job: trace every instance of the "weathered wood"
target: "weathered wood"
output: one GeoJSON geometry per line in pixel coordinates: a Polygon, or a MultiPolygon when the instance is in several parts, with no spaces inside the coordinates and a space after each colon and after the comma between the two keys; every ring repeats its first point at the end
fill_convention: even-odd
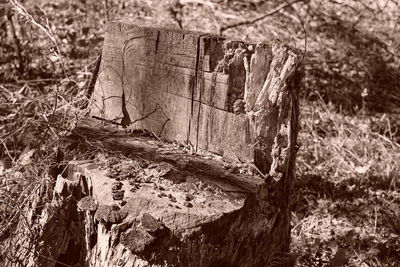
{"type": "Polygon", "coordinates": [[[90,107],[92,116],[100,120],[81,120],[76,132],[65,141],[86,152],[88,146],[97,148],[96,160],[71,162],[65,173],[57,178],[55,188],[49,185],[39,197],[43,203],[45,194],[50,201],[43,210],[35,208],[37,204],[26,208],[35,216],[28,218],[29,225],[35,225],[40,245],[26,241],[27,227],[20,223],[23,234],[7,241],[11,244],[29,244],[33,247],[23,255],[16,249],[11,250],[7,265],[12,266],[57,266],[56,262],[75,266],[290,266],[292,258],[288,257],[290,236],[290,192],[295,173],[296,142],[298,127],[298,108],[295,77],[298,58],[295,52],[277,41],[270,44],[249,43],[206,34],[137,26],[122,22],[112,22],[108,25],[99,73],[90,107]],[[103,125],[104,121],[120,124],[125,130],[103,125]]]}
{"type": "Polygon", "coordinates": [[[262,152],[271,150],[275,137],[278,133],[277,123],[280,106],[291,104],[286,87],[294,73],[298,62],[297,55],[291,50],[277,41],[270,45],[228,40],[224,38],[207,34],[142,27],[120,22],[109,23],[104,46],[100,71],[91,105],[92,115],[121,123],[125,117],[124,126],[135,129],[146,129],[170,141],[175,140],[190,143],[195,147],[244,161],[254,161],[264,173],[269,172],[265,167],[273,162],[271,156],[262,152]]]}

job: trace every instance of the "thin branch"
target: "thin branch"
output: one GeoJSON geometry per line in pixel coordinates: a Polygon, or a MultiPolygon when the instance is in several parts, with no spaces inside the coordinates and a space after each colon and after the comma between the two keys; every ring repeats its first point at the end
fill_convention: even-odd
{"type": "Polygon", "coordinates": [[[58,44],[49,26],[45,27],[36,21],[27,11],[18,1],[14,0],[10,0],[10,2],[17,13],[23,16],[31,23],[42,30],[51,41],[58,47],[58,44]]]}
{"type": "Polygon", "coordinates": [[[50,26],[50,25],[49,21],[47,17],[45,18],[46,22],[45,25],[43,25],[37,21],[35,19],[25,8],[23,5],[16,0],[9,0],[12,6],[13,10],[19,14],[21,16],[28,22],[34,25],[40,29],[51,41],[54,45],[55,49],[55,54],[60,63],[61,68],[66,78],[70,79],[71,78],[67,75],[63,60],[62,61],[61,51],[54,33],[53,32],[50,26]]]}
{"type": "MultiPolygon", "coordinates": [[[[32,184],[36,186],[28,196],[27,195],[18,207],[17,205],[17,210],[9,221],[6,226],[1,229],[0,230],[0,238],[2,238],[4,233],[11,227],[14,221],[18,219],[18,217],[20,214],[22,209],[25,205],[31,198],[32,195],[38,190],[39,190],[41,185],[39,184],[32,184]]],[[[27,188],[29,188],[30,184],[29,186],[27,188]]],[[[21,196],[23,195],[22,193],[21,196]]],[[[24,189],[26,190],[28,189],[24,189]]]]}
{"type": "Polygon", "coordinates": [[[281,10],[291,6],[296,3],[300,2],[304,2],[306,0],[295,0],[289,3],[285,3],[281,5],[264,15],[252,20],[248,20],[225,26],[221,27],[220,32],[220,34],[224,34],[222,33],[229,29],[239,27],[239,26],[250,25],[255,24],[255,23],[264,19],[280,11],[281,10]]]}
{"type": "Polygon", "coordinates": [[[89,101],[93,94],[95,86],[98,76],[100,68],[102,54],[100,53],[95,63],[96,64],[94,70],[93,70],[91,79],[88,86],[85,91],[86,91],[87,102],[86,103],[83,108],[87,108],[89,104],[89,101]]]}
{"type": "Polygon", "coordinates": [[[17,35],[16,30],[13,19],[12,20],[12,15],[10,12],[7,16],[8,21],[9,21],[12,34],[19,62],[18,70],[20,75],[23,76],[24,72],[24,61],[22,53],[21,43],[17,35]]]}
{"type": "Polygon", "coordinates": [[[92,115],[91,117],[95,119],[103,121],[109,123],[120,126],[123,124],[114,121],[112,120],[105,119],[98,116],[92,115]]]}
{"type": "Polygon", "coordinates": [[[38,256],[43,258],[54,262],[58,265],[60,265],[68,267],[72,267],[72,265],[66,264],[57,260],[54,259],[50,257],[48,257],[42,254],[38,254],[38,256]]]}
{"type": "Polygon", "coordinates": [[[0,140],[0,141],[2,144],[4,148],[6,153],[11,160],[12,160],[14,166],[16,163],[16,161],[14,157],[12,157],[9,151],[7,146],[3,140],[0,140]]]}
{"type": "Polygon", "coordinates": [[[302,18],[295,8],[294,8],[292,4],[294,4],[293,1],[291,5],[290,3],[291,10],[292,9],[300,21],[301,26],[304,33],[304,50],[301,61],[300,62],[298,66],[300,66],[303,62],[305,58],[307,51],[307,36],[308,38],[307,32],[304,26],[305,24],[304,20],[302,18]]]}

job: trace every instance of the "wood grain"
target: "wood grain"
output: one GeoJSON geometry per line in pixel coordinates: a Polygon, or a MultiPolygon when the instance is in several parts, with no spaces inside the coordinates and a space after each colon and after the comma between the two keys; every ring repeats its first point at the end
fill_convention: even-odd
{"type": "MultiPolygon", "coordinates": [[[[119,122],[124,118],[121,96],[125,93],[126,108],[129,113],[131,123],[127,127],[134,129],[146,129],[167,140],[174,140],[189,143],[197,149],[209,150],[231,158],[238,158],[242,161],[258,163],[260,157],[271,164],[272,160],[270,155],[264,155],[260,150],[271,150],[273,143],[271,137],[277,134],[275,125],[278,106],[287,85],[297,66],[298,58],[292,50],[278,42],[270,44],[258,44],[228,40],[222,37],[207,34],[138,26],[123,22],[113,22],[108,25],[102,58],[101,68],[91,104],[91,115],[119,122]],[[244,101],[244,110],[233,110],[236,100],[244,101]]],[[[269,169],[262,166],[267,164],[260,164],[260,168],[266,173],[269,169]]]]}
{"type": "Polygon", "coordinates": [[[125,22],[115,21],[108,24],[98,77],[90,104],[91,115],[102,120],[81,119],[75,132],[63,140],[66,149],[74,149],[77,157],[91,155],[89,160],[72,161],[54,181],[45,180],[30,198],[24,210],[28,216],[21,218],[16,230],[16,234],[3,242],[0,263],[4,254],[4,266],[181,266],[209,267],[214,266],[293,266],[293,259],[289,256],[292,184],[295,176],[296,143],[298,130],[297,70],[299,58],[295,52],[278,41],[257,44],[201,33],[159,28],[142,27],[125,22]],[[129,129],[115,128],[116,123],[129,129]],[[84,205],[90,199],[90,208],[84,205]]]}

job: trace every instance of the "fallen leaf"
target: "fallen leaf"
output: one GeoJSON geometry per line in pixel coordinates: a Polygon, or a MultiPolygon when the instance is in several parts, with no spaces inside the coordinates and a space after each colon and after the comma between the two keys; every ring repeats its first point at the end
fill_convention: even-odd
{"type": "Polygon", "coordinates": [[[34,154],[36,151],[36,149],[31,149],[27,151],[23,153],[22,153],[18,160],[21,165],[27,165],[32,163],[32,161],[31,159],[34,154]]]}

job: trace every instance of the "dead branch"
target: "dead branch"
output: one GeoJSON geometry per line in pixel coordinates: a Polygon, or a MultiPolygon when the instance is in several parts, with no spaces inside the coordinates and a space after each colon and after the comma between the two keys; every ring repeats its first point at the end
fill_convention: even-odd
{"type": "Polygon", "coordinates": [[[221,27],[219,34],[223,34],[226,30],[246,25],[251,25],[256,23],[272,15],[273,15],[281,10],[291,6],[296,3],[300,2],[304,2],[306,0],[296,0],[289,3],[285,3],[279,6],[266,14],[263,15],[255,19],[249,20],[247,20],[233,24],[221,27]]]}

